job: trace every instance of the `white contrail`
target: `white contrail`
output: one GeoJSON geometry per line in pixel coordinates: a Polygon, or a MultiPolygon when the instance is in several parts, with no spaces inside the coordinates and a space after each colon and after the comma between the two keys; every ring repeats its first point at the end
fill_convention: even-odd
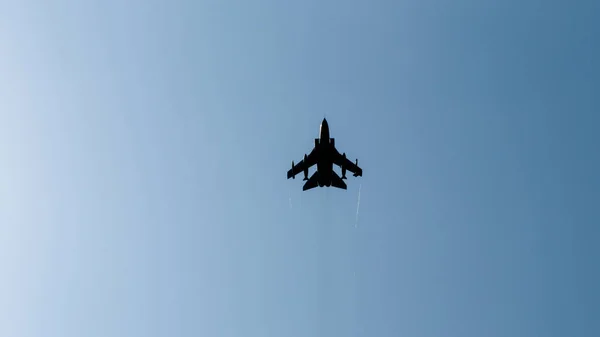
{"type": "Polygon", "coordinates": [[[357,204],[356,217],[355,228],[357,228],[358,222],[359,209],[360,203],[360,193],[362,184],[359,185],[358,196],[357,204]]]}
{"type": "Polygon", "coordinates": [[[292,199],[293,198],[289,197],[289,206],[291,210],[292,208],[292,199]]]}

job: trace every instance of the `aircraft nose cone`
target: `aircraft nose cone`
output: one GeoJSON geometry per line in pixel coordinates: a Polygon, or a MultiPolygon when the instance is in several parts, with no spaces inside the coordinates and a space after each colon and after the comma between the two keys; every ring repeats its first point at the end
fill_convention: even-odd
{"type": "Polygon", "coordinates": [[[320,126],[319,137],[319,138],[323,140],[327,140],[328,143],[329,141],[329,129],[328,124],[325,118],[324,118],[320,126]]]}

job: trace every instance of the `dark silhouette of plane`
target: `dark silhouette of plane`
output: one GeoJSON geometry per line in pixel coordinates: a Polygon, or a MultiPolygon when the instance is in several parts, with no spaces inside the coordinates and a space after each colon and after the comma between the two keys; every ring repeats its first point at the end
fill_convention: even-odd
{"type": "Polygon", "coordinates": [[[340,154],[335,147],[335,139],[330,137],[328,124],[325,117],[321,124],[319,138],[315,138],[315,145],[309,155],[304,154],[304,159],[294,166],[294,161],[292,161],[292,167],[287,173],[287,178],[295,178],[295,175],[304,172],[304,181],[307,181],[303,187],[303,191],[311,189],[315,187],[331,186],[346,190],[348,188],[343,180],[346,179],[346,171],[352,172],[354,177],[362,176],[362,170],[358,165],[358,158],[354,164],[347,159],[345,153],[340,154]],[[314,165],[317,165],[317,170],[308,179],[308,169],[314,165]],[[334,164],[341,167],[342,177],[339,176],[333,169],[334,164]]]}

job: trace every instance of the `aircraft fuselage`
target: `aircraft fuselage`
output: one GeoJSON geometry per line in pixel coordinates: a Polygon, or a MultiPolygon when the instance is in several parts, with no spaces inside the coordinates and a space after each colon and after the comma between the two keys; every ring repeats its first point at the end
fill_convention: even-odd
{"type": "Polygon", "coordinates": [[[320,127],[320,131],[318,140],[318,144],[315,144],[317,157],[317,171],[319,176],[318,183],[320,187],[327,186],[331,186],[331,182],[333,169],[333,156],[335,147],[330,138],[329,127],[327,121],[324,119],[320,127]]]}

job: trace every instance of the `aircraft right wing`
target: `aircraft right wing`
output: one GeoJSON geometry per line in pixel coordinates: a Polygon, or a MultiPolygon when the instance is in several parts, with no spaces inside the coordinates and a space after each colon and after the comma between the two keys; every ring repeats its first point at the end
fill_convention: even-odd
{"type": "Polygon", "coordinates": [[[291,178],[300,173],[304,171],[308,171],[309,168],[316,164],[316,159],[315,150],[313,149],[310,154],[306,155],[305,156],[303,160],[294,165],[292,161],[292,167],[287,173],[287,179],[291,178]]]}
{"type": "Polygon", "coordinates": [[[347,159],[345,153],[344,154],[340,154],[337,150],[334,156],[334,163],[342,168],[353,173],[353,176],[362,176],[362,169],[357,165],[358,161],[354,163],[347,159]]]}

